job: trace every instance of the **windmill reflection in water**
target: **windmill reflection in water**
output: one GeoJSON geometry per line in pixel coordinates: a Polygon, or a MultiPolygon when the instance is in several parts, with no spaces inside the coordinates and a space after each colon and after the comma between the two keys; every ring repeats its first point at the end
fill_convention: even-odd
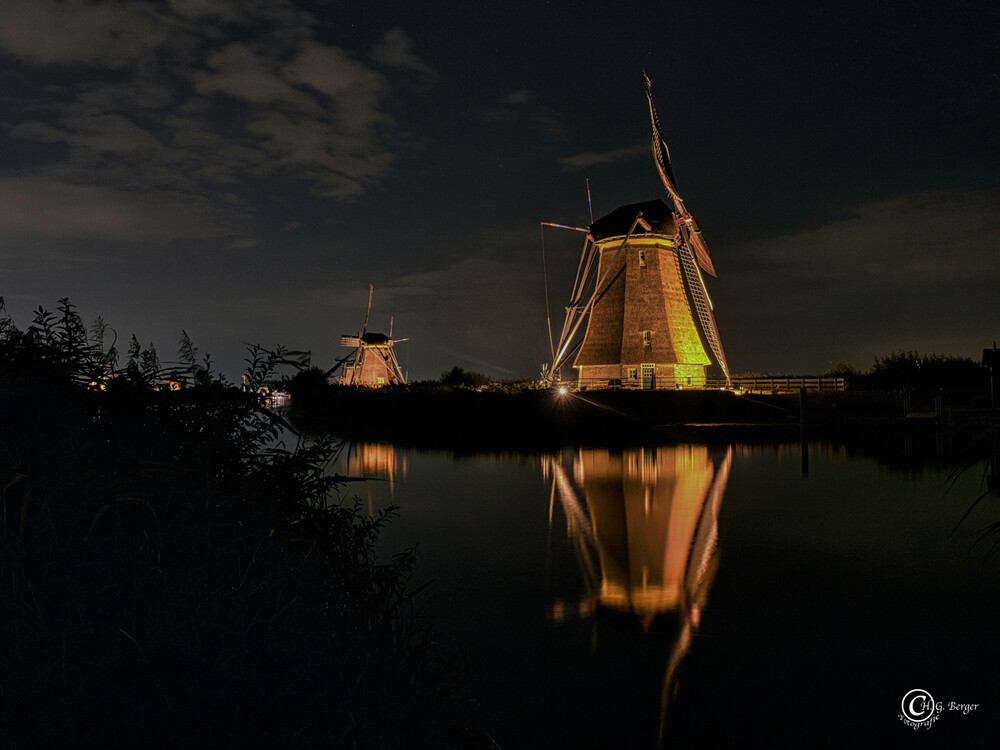
{"type": "Polygon", "coordinates": [[[634,616],[647,632],[659,617],[676,616],[676,635],[666,666],[661,699],[661,734],[678,667],[691,646],[717,565],[718,515],[733,459],[731,446],[719,460],[714,460],[707,446],[683,445],[617,450],[581,448],[572,456],[571,477],[563,461],[552,457],[542,467],[551,478],[550,527],[556,500],[560,503],[587,588],[587,595],[578,603],[554,602],[548,610],[552,620],[592,616],[603,610],[634,616]]]}

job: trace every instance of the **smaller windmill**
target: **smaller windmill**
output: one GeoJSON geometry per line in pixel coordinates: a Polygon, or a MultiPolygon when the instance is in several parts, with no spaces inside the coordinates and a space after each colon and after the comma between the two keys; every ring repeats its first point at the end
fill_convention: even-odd
{"type": "Polygon", "coordinates": [[[396,356],[395,344],[409,339],[392,340],[392,323],[388,335],[367,331],[373,297],[374,286],[370,284],[367,309],[363,329],[357,334],[342,334],[340,346],[353,348],[353,352],[339,362],[338,366],[342,364],[343,368],[339,383],[343,385],[359,385],[371,387],[378,387],[391,384],[405,384],[406,379],[396,356]]]}

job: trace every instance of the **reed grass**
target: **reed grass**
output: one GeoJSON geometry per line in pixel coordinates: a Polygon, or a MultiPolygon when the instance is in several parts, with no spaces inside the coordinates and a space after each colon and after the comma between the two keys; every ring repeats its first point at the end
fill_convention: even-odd
{"type": "Polygon", "coordinates": [[[23,332],[4,314],[0,298],[0,644],[0,748],[226,747],[365,748],[471,747],[478,744],[457,694],[453,666],[437,649],[426,622],[407,613],[412,551],[376,563],[375,544],[391,513],[368,517],[354,504],[337,502],[334,481],[323,469],[337,446],[327,437],[285,446],[287,425],[265,409],[255,391],[272,373],[282,353],[250,349],[245,389],[235,387],[197,359],[185,333],[180,364],[162,366],[155,350],[132,339],[123,364],[102,320],[88,331],[68,300],[61,300],[56,314],[41,309],[23,332]],[[183,385],[178,391],[161,388],[167,379],[183,385]]]}

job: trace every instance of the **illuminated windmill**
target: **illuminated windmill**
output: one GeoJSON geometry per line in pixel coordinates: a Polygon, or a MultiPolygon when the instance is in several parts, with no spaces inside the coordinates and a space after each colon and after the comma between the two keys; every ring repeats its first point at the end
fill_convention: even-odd
{"type": "Polygon", "coordinates": [[[392,384],[406,384],[405,376],[396,357],[395,344],[408,339],[393,340],[391,322],[389,335],[367,331],[373,296],[373,285],[370,285],[367,309],[363,329],[357,334],[342,334],[340,345],[354,349],[352,353],[339,362],[331,372],[338,366],[343,365],[343,370],[339,382],[345,385],[358,385],[376,387],[392,384]]]}
{"type": "Polygon", "coordinates": [[[698,227],[678,193],[652,95],[650,81],[644,74],[653,132],[652,147],[657,170],[673,204],[673,210],[660,200],[623,206],[590,225],[581,257],[577,277],[559,344],[555,349],[549,379],[555,380],[574,354],[579,387],[621,386],[646,389],[663,388],[704,387],[709,379],[729,380],[729,371],[702,272],[716,276],[708,249],[698,227]],[[573,342],[585,319],[588,323],[582,342],[573,342]]]}

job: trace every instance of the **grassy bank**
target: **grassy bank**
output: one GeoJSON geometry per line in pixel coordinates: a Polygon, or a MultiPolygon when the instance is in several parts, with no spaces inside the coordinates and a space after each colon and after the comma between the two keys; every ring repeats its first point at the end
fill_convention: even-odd
{"type": "Polygon", "coordinates": [[[408,748],[476,745],[447,669],[422,622],[407,615],[406,580],[414,558],[405,551],[386,564],[376,564],[374,545],[387,516],[371,519],[338,498],[338,489],[322,470],[334,447],[328,439],[290,447],[278,421],[260,405],[254,389],[271,375],[277,356],[254,350],[248,364],[248,390],[234,388],[204,365],[187,342],[178,367],[161,368],[155,350],[132,346],[125,357],[103,343],[105,330],[87,329],[65,300],[56,314],[41,312],[24,332],[0,315],[0,558],[0,746],[5,748],[240,747],[408,748]],[[180,390],[163,389],[165,377],[180,390]]]}
{"type": "Polygon", "coordinates": [[[683,425],[712,424],[734,430],[749,426],[757,430],[785,430],[788,421],[785,409],[725,392],[711,391],[594,391],[561,394],[549,389],[489,390],[425,386],[370,389],[339,386],[324,386],[292,392],[292,418],[312,429],[328,430],[354,440],[385,440],[401,444],[462,450],[517,449],[544,449],[584,443],[610,445],[662,440],[683,434],[683,425]]]}

